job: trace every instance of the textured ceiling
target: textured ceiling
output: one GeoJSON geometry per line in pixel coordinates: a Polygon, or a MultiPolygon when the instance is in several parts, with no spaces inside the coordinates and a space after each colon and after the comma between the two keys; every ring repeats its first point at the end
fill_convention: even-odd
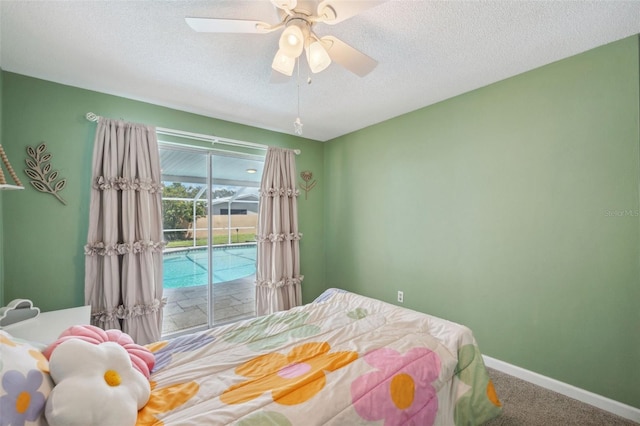
{"type": "MultiPolygon", "coordinates": [[[[185,16],[248,19],[277,23],[276,13],[269,0],[241,1],[19,1],[1,0],[0,5],[0,67],[8,71],[152,103],[253,126],[293,134],[293,122],[297,114],[297,78],[282,84],[270,83],[272,59],[277,49],[279,32],[267,34],[211,34],[194,32],[184,21],[185,16]]],[[[373,72],[362,78],[334,64],[321,73],[312,75],[312,84],[306,85],[307,72],[303,70],[300,88],[300,114],[304,127],[304,137],[324,141],[584,51],[640,32],[640,1],[389,1],[336,25],[317,24],[313,29],[320,36],[332,34],[380,62],[373,72]]]]}

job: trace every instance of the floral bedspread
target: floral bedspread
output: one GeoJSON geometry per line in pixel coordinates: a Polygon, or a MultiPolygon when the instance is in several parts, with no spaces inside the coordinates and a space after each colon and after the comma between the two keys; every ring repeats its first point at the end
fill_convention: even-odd
{"type": "Polygon", "coordinates": [[[469,425],[480,424],[500,414],[500,403],[487,373],[472,333],[468,328],[451,322],[337,289],[329,289],[313,303],[282,312],[148,345],[157,358],[151,377],[152,391],[150,401],[138,414],[138,425],[361,425],[469,425]]]}

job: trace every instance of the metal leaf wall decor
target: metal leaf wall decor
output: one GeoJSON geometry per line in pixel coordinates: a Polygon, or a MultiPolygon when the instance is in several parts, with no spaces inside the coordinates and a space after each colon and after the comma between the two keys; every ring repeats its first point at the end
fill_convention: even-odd
{"type": "Polygon", "coordinates": [[[50,161],[53,155],[46,152],[47,148],[44,142],[34,148],[27,146],[26,150],[29,157],[25,161],[28,167],[23,171],[32,179],[30,183],[38,191],[51,194],[59,200],[62,204],[66,205],[66,201],[58,193],[66,187],[66,179],[60,179],[56,181],[59,174],[57,170],[51,170],[51,166],[50,161]]]}
{"type": "Polygon", "coordinates": [[[300,173],[300,177],[303,179],[304,183],[299,184],[300,188],[305,191],[305,201],[307,198],[309,190],[310,191],[314,188],[317,182],[318,181],[314,180],[310,182],[313,177],[313,175],[311,171],[304,171],[300,173]]]}

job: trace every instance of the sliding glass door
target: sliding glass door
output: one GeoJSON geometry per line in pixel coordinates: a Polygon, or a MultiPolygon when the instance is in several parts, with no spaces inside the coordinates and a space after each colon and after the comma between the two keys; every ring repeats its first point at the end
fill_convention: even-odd
{"type": "Polygon", "coordinates": [[[211,327],[215,325],[255,316],[255,274],[256,252],[255,235],[257,223],[260,178],[265,157],[234,152],[161,144],[160,153],[162,167],[164,234],[167,244],[164,255],[164,296],[168,299],[164,311],[163,335],[167,336],[211,327]]]}

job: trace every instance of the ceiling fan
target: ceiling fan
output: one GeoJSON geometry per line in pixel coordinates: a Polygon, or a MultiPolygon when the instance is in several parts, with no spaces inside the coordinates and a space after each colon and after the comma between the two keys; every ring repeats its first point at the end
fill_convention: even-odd
{"type": "Polygon", "coordinates": [[[366,75],[376,67],[377,61],[333,36],[318,37],[313,30],[314,25],[321,23],[332,25],[337,24],[379,4],[387,0],[364,1],[360,0],[324,0],[319,2],[315,0],[269,0],[275,6],[281,21],[275,24],[252,20],[186,17],[185,21],[194,30],[200,32],[231,33],[253,33],[260,34],[269,33],[284,28],[279,40],[279,48],[272,63],[272,69],[281,75],[292,76],[296,61],[304,51],[309,67],[313,73],[321,72],[334,62],[361,77],[366,75]]]}

